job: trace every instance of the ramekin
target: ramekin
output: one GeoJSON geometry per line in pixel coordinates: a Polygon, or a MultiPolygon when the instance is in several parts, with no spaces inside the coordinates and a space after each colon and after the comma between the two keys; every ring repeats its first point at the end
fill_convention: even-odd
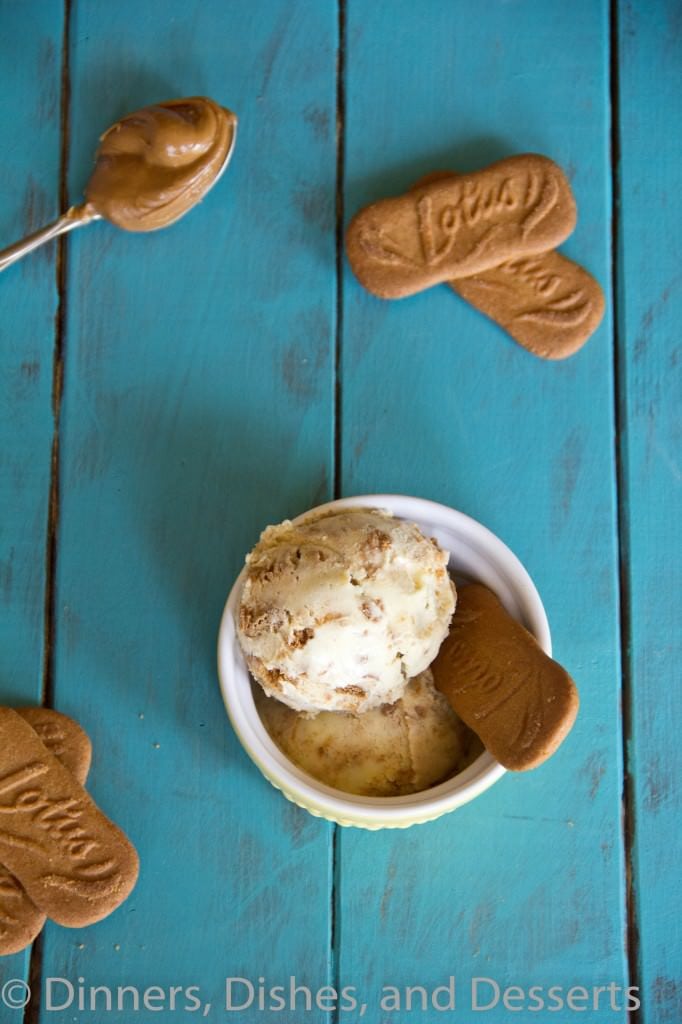
{"type": "MultiPolygon", "coordinates": [[[[367,829],[402,828],[436,819],[474,799],[495,783],[506,771],[487,751],[481,754],[467,769],[444,782],[425,791],[406,796],[373,798],[348,794],[325,785],[298,768],[273,742],[261,721],[253,699],[250,678],[236,634],[236,618],[244,575],[243,569],[232,588],[223,613],[218,640],[218,671],[223,698],[231,723],[244,749],[265,777],[290,800],[314,815],[345,826],[353,826],[367,829]]],[[[551,656],[551,639],[547,617],[537,590],[521,562],[497,536],[469,516],[433,501],[403,495],[370,494],[336,500],[304,513],[361,507],[382,509],[417,524],[427,536],[433,536],[450,555],[449,568],[455,580],[482,582],[496,593],[510,614],[530,631],[547,654],[551,656]]]]}

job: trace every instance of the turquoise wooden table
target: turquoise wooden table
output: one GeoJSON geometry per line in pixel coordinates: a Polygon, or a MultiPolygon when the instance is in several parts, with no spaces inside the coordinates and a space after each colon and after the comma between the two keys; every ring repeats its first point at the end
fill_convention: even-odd
{"type": "MultiPolygon", "coordinates": [[[[0,1022],[170,1020],[208,1018],[309,1023],[364,1020],[571,1021],[576,1011],[529,1010],[528,1000],[471,1012],[470,980],[485,977],[504,987],[614,986],[584,1018],[625,1022],[623,987],[638,985],[643,1006],[631,1018],[649,1024],[682,1021],[679,740],[682,486],[680,405],[682,12],[678,0],[578,1],[318,0],[117,0],[4,0],[0,4],[0,241],[5,245],[49,220],[81,195],[99,133],[121,114],[156,100],[199,93],[213,96],[239,113],[239,140],[228,173],[200,208],[167,232],[135,237],[100,223],[36,254],[2,274],[0,336],[0,698],[8,704],[46,703],[80,719],[96,750],[89,788],[138,845],[142,867],[134,895],[113,916],[91,929],[70,931],[50,924],[31,952],[0,961],[0,981],[26,980],[34,991],[25,1011],[1,1005],[0,1022]],[[223,711],[216,679],[214,641],[224,599],[245,554],[263,526],[337,495],[383,491],[413,493],[462,509],[496,531],[528,566],[547,607],[556,653],[581,686],[582,706],[576,728],[558,754],[537,772],[507,777],[474,803],[434,823],[395,833],[343,830],[306,815],[267,784],[242,751],[223,711]],[[474,169],[507,153],[546,152],[567,169],[578,201],[579,225],[563,249],[597,276],[608,297],[605,321],[581,353],[562,364],[539,362],[443,286],[402,302],[382,302],[363,291],[348,270],[341,244],[343,225],[361,204],[400,191],[433,168],[474,169]],[[355,986],[358,1008],[258,1009],[225,1012],[225,978],[288,985],[291,977],[310,988],[355,986]],[[198,986],[202,1009],[156,1002],[154,1010],[90,1010],[90,986],[198,986]],[[379,1009],[384,986],[442,986],[457,982],[457,1011],[379,1009]],[[48,978],[64,978],[75,987],[68,1009],[49,1009],[48,978]]],[[[66,1004],[64,984],[51,1003],[66,1004]]]]}

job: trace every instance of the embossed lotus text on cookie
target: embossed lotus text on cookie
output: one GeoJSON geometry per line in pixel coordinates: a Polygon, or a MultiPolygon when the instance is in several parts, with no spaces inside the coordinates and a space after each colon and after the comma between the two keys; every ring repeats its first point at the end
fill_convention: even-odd
{"type": "Polygon", "coordinates": [[[36,906],[58,923],[74,927],[88,925],[106,916],[127,897],[135,883],[138,871],[138,855],[125,836],[100,810],[73,776],[47,748],[29,724],[14,711],[2,707],[0,716],[0,861],[18,880],[36,906]]]}
{"type": "Polygon", "coordinates": [[[602,321],[605,303],[602,289],[594,278],[580,266],[553,250],[535,257],[516,258],[474,277],[450,280],[449,285],[467,301],[500,325],[521,345],[536,355],[546,359],[563,359],[573,354],[584,345],[602,321]]]}
{"type": "MultiPolygon", "coordinates": [[[[85,784],[91,760],[91,744],[88,736],[74,720],[51,709],[37,707],[18,709],[18,713],[31,725],[46,746],[75,777],[80,784],[85,784]]],[[[0,863],[0,956],[9,955],[20,951],[30,944],[40,932],[46,920],[46,915],[36,907],[19,882],[4,866],[0,863]]]]}
{"type": "Polygon", "coordinates": [[[470,276],[511,259],[546,251],[560,244],[574,229],[577,213],[570,186],[561,169],[546,157],[530,154],[508,158],[476,173],[434,180],[396,198],[381,200],[361,210],[350,223],[346,237],[347,254],[355,275],[368,290],[383,298],[402,298],[453,278],[470,276]]]}
{"type": "Polygon", "coordinates": [[[81,785],[85,782],[90,768],[92,753],[92,747],[89,737],[76,721],[69,717],[52,709],[40,707],[16,708],[18,714],[30,724],[48,750],[59,759],[66,769],[73,774],[81,785]]]}
{"type": "MultiPolygon", "coordinates": [[[[548,359],[563,359],[573,354],[584,345],[602,321],[605,305],[603,292],[597,281],[580,265],[553,250],[544,253],[513,259],[470,277],[452,279],[447,282],[455,292],[502,327],[522,346],[537,356],[548,359]]],[[[457,178],[452,172],[437,172],[419,180],[415,188],[438,181],[457,178]]]]}
{"type": "Polygon", "coordinates": [[[534,768],[552,755],[571,729],[577,713],[579,702],[575,684],[562,667],[544,653],[532,636],[508,614],[496,596],[483,585],[473,584],[458,589],[459,599],[449,635],[443,643],[432,669],[437,688],[445,694],[454,710],[479,737],[490,752],[502,765],[514,771],[534,768]]]}

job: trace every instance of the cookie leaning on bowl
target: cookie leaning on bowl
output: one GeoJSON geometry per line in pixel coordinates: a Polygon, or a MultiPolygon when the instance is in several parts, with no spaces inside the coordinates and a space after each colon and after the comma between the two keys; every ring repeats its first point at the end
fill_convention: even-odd
{"type": "Polygon", "coordinates": [[[536,767],[552,755],[570,731],[577,715],[579,700],[574,681],[560,665],[545,654],[530,633],[508,614],[495,594],[479,583],[458,588],[458,603],[449,634],[443,643],[432,667],[435,685],[446,696],[454,710],[479,737],[491,754],[506,768],[519,771],[536,767]]]}

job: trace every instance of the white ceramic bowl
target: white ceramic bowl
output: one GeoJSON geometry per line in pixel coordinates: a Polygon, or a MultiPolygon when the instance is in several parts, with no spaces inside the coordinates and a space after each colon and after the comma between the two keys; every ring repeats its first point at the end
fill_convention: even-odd
{"type": "MultiPolygon", "coordinates": [[[[258,715],[252,695],[251,682],[236,634],[236,618],[244,575],[243,570],[233,587],[224,610],[218,639],[218,665],[221,690],[228,714],[237,735],[246,751],[267,779],[289,799],[313,814],[341,824],[369,829],[400,828],[432,820],[468,802],[486,790],[504,774],[505,770],[487,751],[480,755],[467,769],[435,787],[407,796],[370,798],[348,794],[324,785],[300,769],[283,754],[269,736],[258,715]]],[[[401,495],[364,495],[334,501],[319,507],[316,511],[362,506],[387,510],[396,516],[417,523],[426,535],[434,537],[450,555],[449,568],[455,579],[481,582],[494,591],[510,613],[530,631],[547,654],[551,656],[551,639],[546,615],[538,593],[526,570],[508,547],[486,528],[466,515],[445,506],[427,500],[401,495]]]]}

